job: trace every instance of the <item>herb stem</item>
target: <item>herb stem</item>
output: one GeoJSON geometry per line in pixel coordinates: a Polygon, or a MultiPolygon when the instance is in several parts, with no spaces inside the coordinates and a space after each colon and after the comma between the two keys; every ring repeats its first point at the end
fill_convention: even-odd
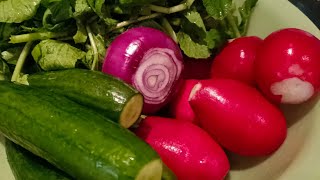
{"type": "Polygon", "coordinates": [[[171,38],[177,43],[178,43],[177,35],[176,34],[168,20],[166,18],[162,18],[161,21],[161,23],[163,27],[171,38]]]}
{"type": "Polygon", "coordinates": [[[18,81],[22,68],[29,53],[31,49],[32,43],[32,41],[30,41],[26,43],[18,59],[12,76],[11,81],[14,82],[18,81]]]}
{"type": "Polygon", "coordinates": [[[233,16],[230,14],[228,14],[226,18],[227,18],[227,20],[231,26],[232,29],[235,34],[236,37],[233,38],[237,38],[241,37],[241,34],[237,26],[233,16]]]}
{"type": "Polygon", "coordinates": [[[96,70],[97,68],[98,60],[99,56],[96,44],[94,39],[93,34],[89,25],[86,25],[86,29],[88,34],[89,40],[93,50],[93,62],[91,68],[91,70],[96,70]]]}
{"type": "Polygon", "coordinates": [[[184,2],[178,5],[170,7],[165,7],[154,5],[149,5],[149,8],[153,11],[166,14],[170,14],[182,11],[188,9],[193,4],[195,0],[186,0],[186,2],[184,2]]]}
{"type": "Polygon", "coordinates": [[[146,16],[142,16],[136,19],[129,20],[118,23],[111,31],[117,29],[127,26],[131,24],[146,20],[156,18],[161,16],[163,14],[159,13],[154,13],[146,16]]]}
{"type": "Polygon", "coordinates": [[[10,43],[14,43],[12,44],[19,43],[23,43],[31,41],[40,40],[55,38],[58,38],[68,36],[69,33],[67,32],[40,32],[36,33],[32,33],[16,35],[12,35],[10,38],[9,44],[10,43]]]}

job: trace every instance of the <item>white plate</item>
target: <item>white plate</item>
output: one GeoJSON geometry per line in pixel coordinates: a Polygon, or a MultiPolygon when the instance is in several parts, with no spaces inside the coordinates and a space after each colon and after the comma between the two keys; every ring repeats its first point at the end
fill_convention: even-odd
{"type": "MultiPolygon", "coordinates": [[[[303,179],[310,180],[315,180],[320,179],[320,172],[318,168],[320,164],[320,104],[313,103],[297,107],[284,107],[290,126],[287,139],[285,143],[278,152],[268,158],[249,159],[231,155],[232,170],[227,179],[232,180],[299,180],[303,179]]],[[[270,33],[281,28],[294,27],[306,30],[320,38],[320,32],[314,24],[301,12],[287,0],[259,0],[251,20],[248,35],[256,35],[264,38],[270,33]]],[[[4,139],[0,135],[0,180],[15,180],[7,162],[4,146],[4,139]]]]}

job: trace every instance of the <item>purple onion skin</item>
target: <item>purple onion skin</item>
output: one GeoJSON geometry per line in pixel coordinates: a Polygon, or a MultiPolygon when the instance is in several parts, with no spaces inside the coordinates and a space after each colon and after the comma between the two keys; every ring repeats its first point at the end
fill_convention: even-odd
{"type": "Polygon", "coordinates": [[[167,35],[163,32],[159,30],[147,27],[137,27],[128,30],[117,37],[111,44],[107,50],[102,69],[102,72],[118,77],[134,87],[144,95],[144,107],[142,113],[147,114],[153,114],[168,103],[179,87],[183,69],[183,57],[179,46],[167,35]]]}

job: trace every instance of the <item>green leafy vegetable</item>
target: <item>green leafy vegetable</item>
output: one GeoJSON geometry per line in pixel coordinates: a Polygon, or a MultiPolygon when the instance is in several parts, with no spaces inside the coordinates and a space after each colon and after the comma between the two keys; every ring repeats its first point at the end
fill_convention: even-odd
{"type": "Polygon", "coordinates": [[[14,35],[10,37],[10,43],[20,43],[32,41],[39,40],[41,40],[53,38],[57,38],[67,36],[69,32],[41,32],[37,33],[32,33],[26,34],[14,35]]]}
{"type": "Polygon", "coordinates": [[[82,23],[80,19],[77,19],[77,29],[78,29],[76,34],[73,37],[75,43],[84,43],[86,42],[88,37],[86,29],[84,24],[82,23]]]}
{"type": "Polygon", "coordinates": [[[11,77],[11,73],[8,65],[0,58],[0,81],[6,80],[10,80],[11,77]]]}
{"type": "Polygon", "coordinates": [[[218,20],[222,20],[229,15],[232,8],[232,0],[203,0],[203,3],[206,9],[208,14],[214,18],[218,20]]]}
{"type": "Polygon", "coordinates": [[[0,39],[3,40],[7,39],[9,38],[11,34],[15,33],[15,30],[16,32],[18,28],[15,24],[9,23],[0,23],[0,39]]]}
{"type": "Polygon", "coordinates": [[[239,12],[241,16],[242,22],[240,24],[240,28],[243,36],[244,35],[246,34],[249,23],[249,20],[252,13],[253,9],[255,6],[258,0],[246,0],[243,5],[239,8],[239,12]]]}
{"type": "Polygon", "coordinates": [[[218,30],[214,29],[210,29],[212,30],[209,30],[206,34],[205,40],[209,49],[212,49],[220,47],[224,42],[224,40],[222,36],[221,35],[218,30]]]}
{"type": "Polygon", "coordinates": [[[53,40],[44,40],[35,46],[31,53],[34,59],[39,65],[43,70],[47,71],[51,70],[55,70],[71,68],[75,68],[78,61],[82,61],[85,57],[86,53],[74,47],[67,43],[59,41],[53,40]]]}
{"type": "Polygon", "coordinates": [[[23,47],[18,46],[16,47],[10,48],[5,51],[1,52],[1,58],[7,62],[8,64],[12,64],[14,65],[16,64],[19,57],[22,51],[23,47]]]}
{"type": "Polygon", "coordinates": [[[42,0],[0,0],[0,10],[1,8],[0,15],[0,22],[11,23],[20,23],[24,21],[32,18],[36,13],[38,6],[39,8],[40,2],[42,0]]]}
{"type": "Polygon", "coordinates": [[[186,55],[187,54],[189,57],[194,58],[206,58],[210,57],[211,54],[207,46],[199,44],[193,41],[189,35],[183,32],[178,32],[177,34],[178,40],[180,44],[180,47],[186,55]]]}
{"type": "Polygon", "coordinates": [[[92,10],[87,1],[88,0],[75,0],[74,11],[74,17],[79,18],[77,17],[83,16],[87,14],[92,13],[92,10]]]}
{"type": "Polygon", "coordinates": [[[22,73],[44,70],[52,70],[81,67],[99,71],[107,49],[111,42],[120,34],[130,28],[138,26],[146,26],[158,29],[165,32],[178,44],[185,55],[195,59],[207,59],[229,39],[246,35],[251,14],[258,0],[245,0],[241,3],[236,3],[232,0],[135,0],[0,0],[0,20],[0,45],[1,59],[11,67],[16,67],[12,77],[13,81],[22,73]],[[23,67],[25,60],[27,64],[23,67]]]}
{"type": "Polygon", "coordinates": [[[119,0],[120,4],[129,5],[141,5],[150,4],[157,1],[158,0],[119,0]]]}

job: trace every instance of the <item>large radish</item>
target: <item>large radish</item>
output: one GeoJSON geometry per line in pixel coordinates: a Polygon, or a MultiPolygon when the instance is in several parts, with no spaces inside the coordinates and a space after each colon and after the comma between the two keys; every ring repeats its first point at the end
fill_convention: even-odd
{"type": "Polygon", "coordinates": [[[319,69],[320,65],[320,40],[316,37],[309,33],[300,29],[290,28],[286,28],[274,32],[267,36],[257,53],[255,64],[255,78],[258,85],[261,90],[265,95],[267,97],[274,102],[288,104],[299,104],[307,101],[316,95],[320,89],[320,73],[319,69]]]}
{"type": "Polygon", "coordinates": [[[285,118],[281,111],[275,106],[270,103],[254,88],[239,81],[228,79],[212,79],[210,80],[203,80],[196,85],[195,86],[192,91],[189,102],[199,120],[201,127],[211,134],[214,139],[228,150],[241,155],[250,156],[259,156],[268,155],[276,151],[285,140],[287,131],[285,118]]]}
{"type": "Polygon", "coordinates": [[[190,105],[188,100],[192,89],[194,86],[194,85],[198,83],[198,80],[192,79],[185,79],[187,80],[183,80],[182,85],[177,94],[173,99],[170,104],[170,112],[171,116],[178,120],[182,121],[191,122],[197,124],[196,116],[195,115],[190,105]]]}
{"type": "Polygon", "coordinates": [[[200,128],[191,123],[179,121],[172,119],[154,116],[149,116],[140,123],[139,127],[135,131],[135,133],[153,147],[160,156],[165,164],[175,173],[179,180],[223,180],[227,174],[230,166],[226,155],[222,149],[210,136],[210,135],[200,128]]]}
{"type": "Polygon", "coordinates": [[[261,38],[254,36],[247,36],[245,37],[241,37],[234,40],[227,44],[222,50],[215,58],[211,66],[211,78],[225,78],[239,80],[248,84],[253,85],[255,84],[254,71],[254,64],[256,57],[256,51],[261,45],[263,41],[261,38]]]}

